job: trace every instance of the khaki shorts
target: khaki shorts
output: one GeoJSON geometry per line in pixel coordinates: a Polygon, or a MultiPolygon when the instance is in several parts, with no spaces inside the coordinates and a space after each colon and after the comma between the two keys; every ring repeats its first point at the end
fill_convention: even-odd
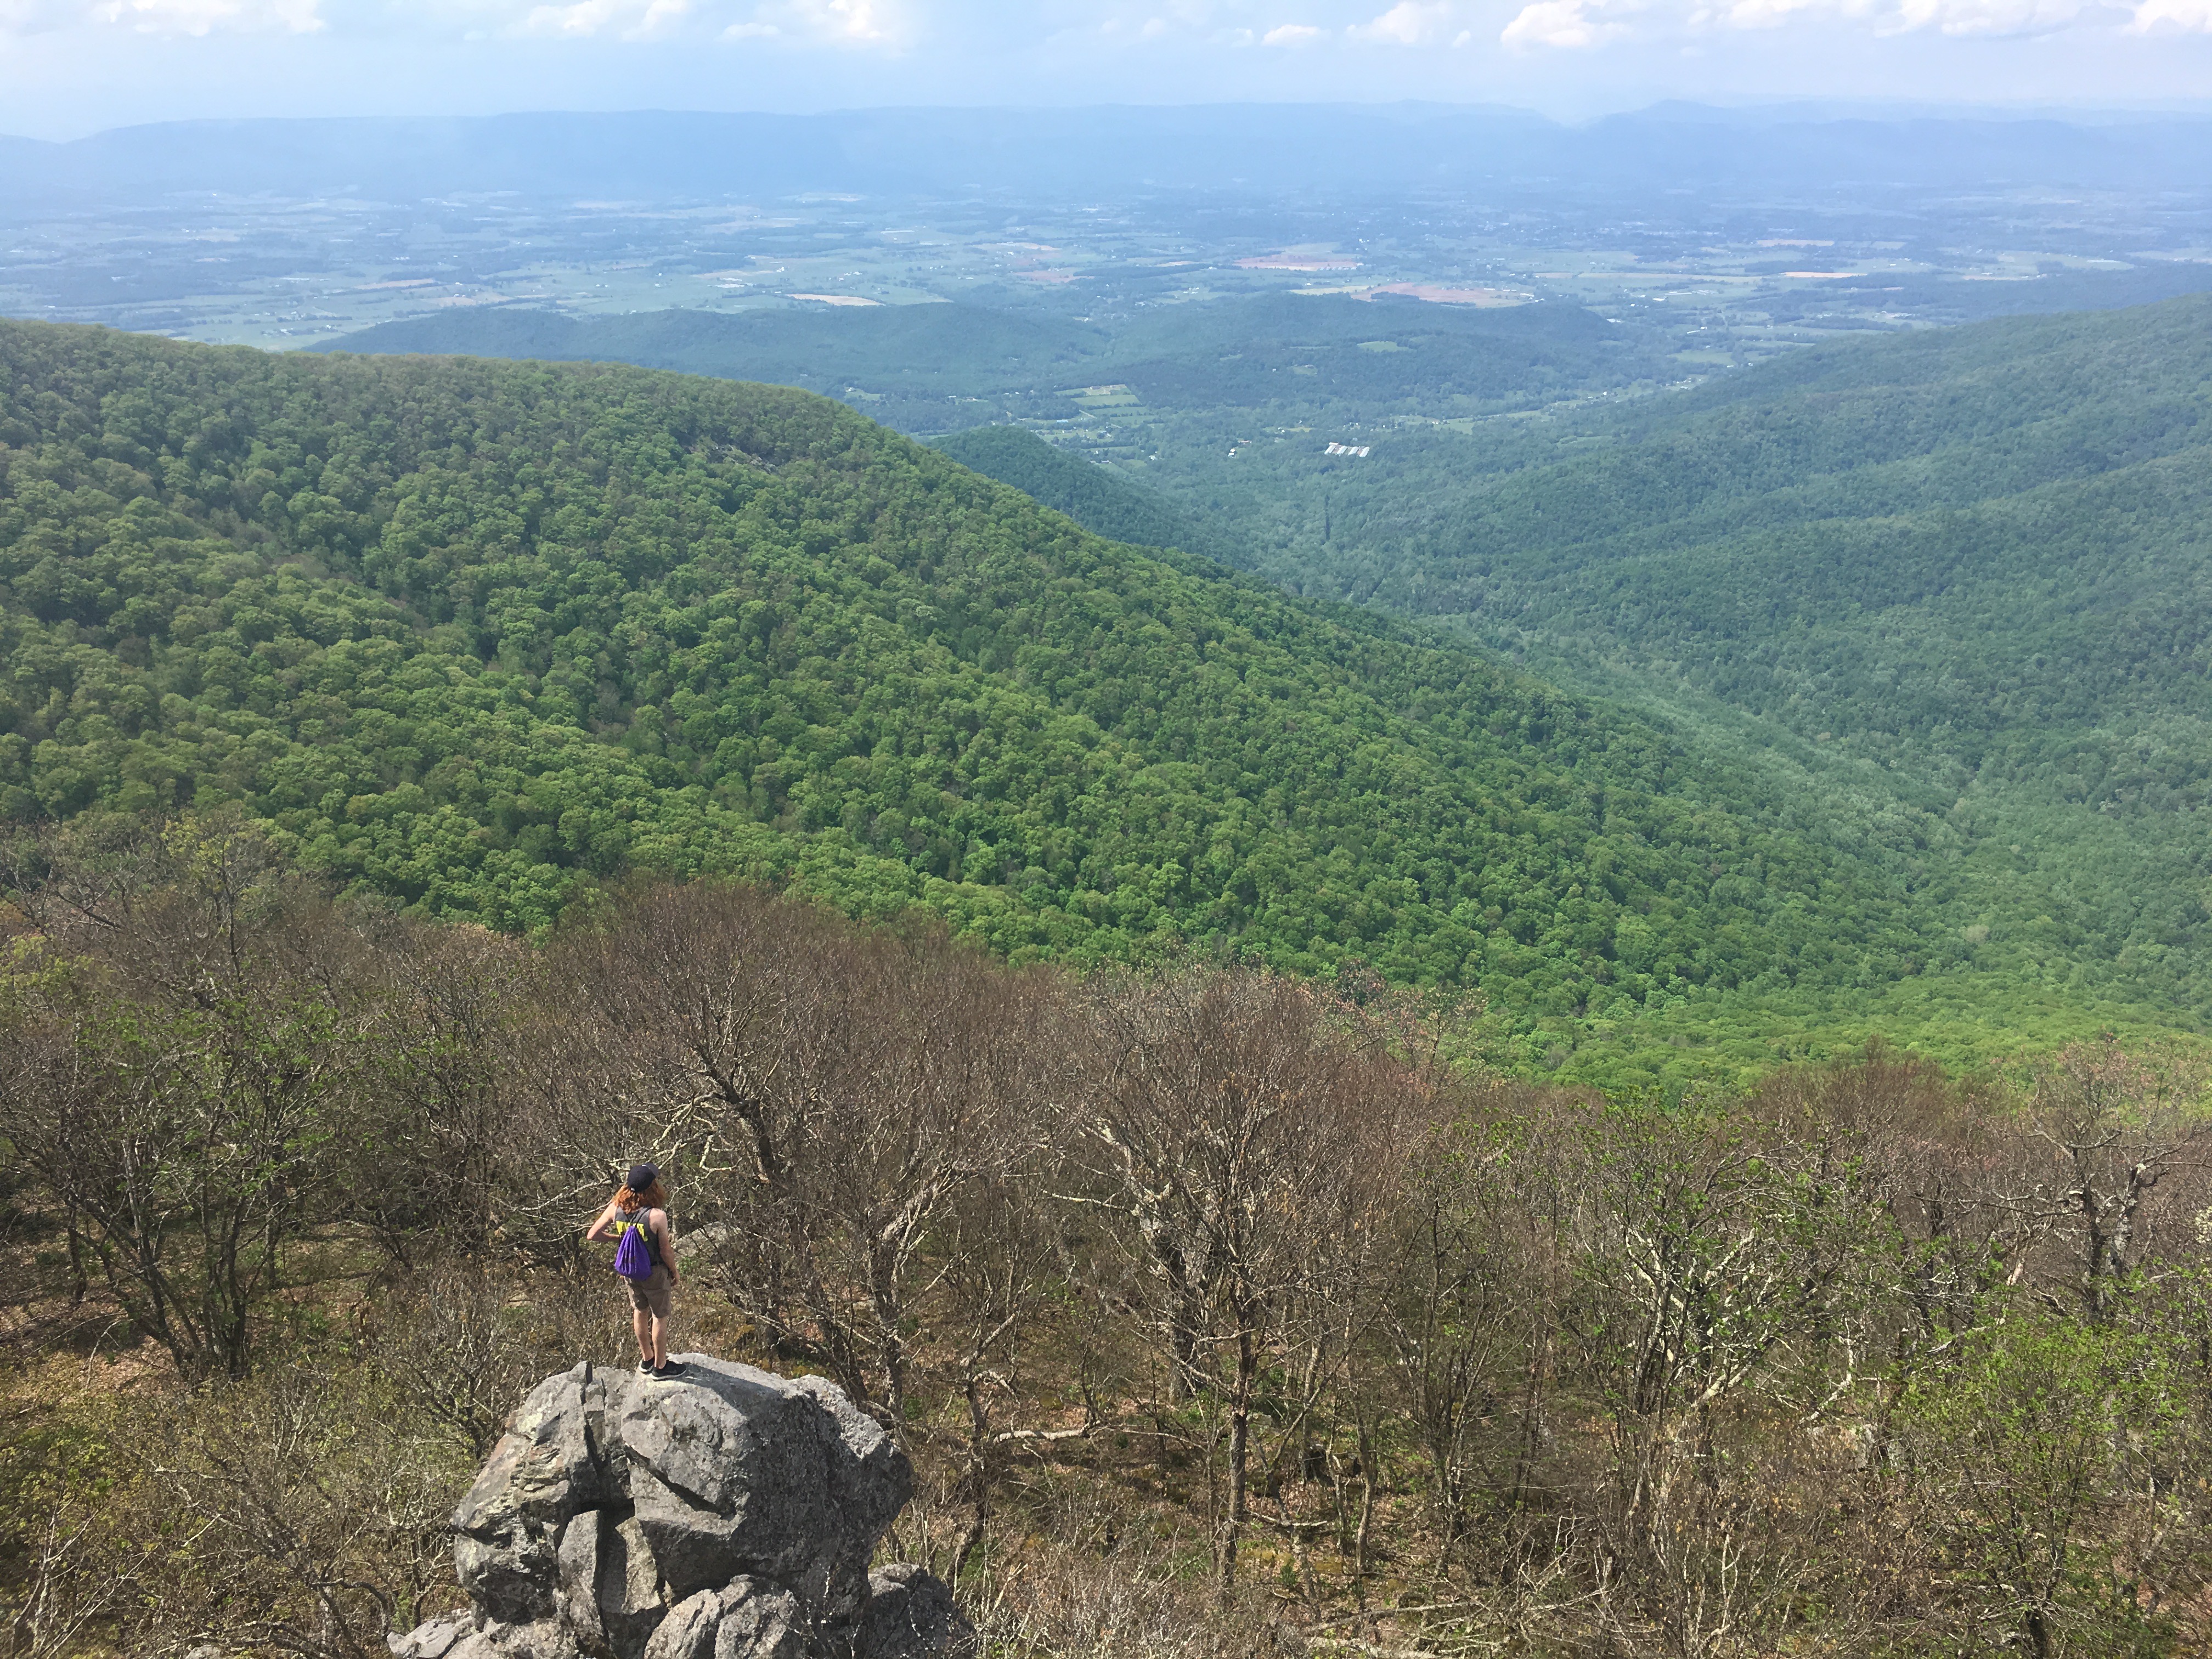
{"type": "Polygon", "coordinates": [[[634,1310],[649,1313],[664,1321],[671,1317],[672,1283],[669,1270],[664,1263],[654,1267],[650,1275],[644,1280],[625,1279],[634,1310]]]}

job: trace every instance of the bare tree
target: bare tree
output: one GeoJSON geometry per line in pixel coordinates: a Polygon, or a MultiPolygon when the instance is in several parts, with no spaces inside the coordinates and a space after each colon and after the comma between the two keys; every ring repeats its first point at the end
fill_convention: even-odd
{"type": "Polygon", "coordinates": [[[968,1512],[947,1575],[957,1583],[984,1545],[990,1528],[995,1486],[1009,1454],[1082,1436],[1097,1426],[1087,1402],[1084,1422],[1073,1428],[999,1427],[1003,1407],[1024,1401],[1028,1343],[1061,1257],[1047,1198],[1052,1148],[1040,1139],[1026,1158],[1011,1160],[966,1186],[943,1222],[938,1324],[956,1353],[952,1382],[963,1408],[966,1429],[959,1486],[968,1512]]]}
{"type": "Polygon", "coordinates": [[[384,1659],[387,1633],[411,1624],[429,1601],[452,1597],[448,1516],[456,1481],[467,1476],[457,1447],[428,1436],[363,1378],[285,1366],[243,1384],[216,1383],[215,1394],[187,1396],[148,1415],[123,1449],[143,1462],[131,1496],[148,1541],[162,1540],[154,1569],[141,1575],[128,1624],[135,1650],[185,1647],[218,1635],[253,1648],[315,1659],[384,1659]]]}
{"type": "Polygon", "coordinates": [[[139,1331],[163,1343],[185,1376],[246,1374],[257,1311],[281,1285],[289,1248],[322,1222],[349,1103],[358,1095],[376,1013],[361,985],[356,943],[313,894],[276,868],[258,839],[234,828],[204,834],[187,823],[167,830],[160,849],[167,884],[123,896],[95,925],[69,927],[39,941],[0,1033],[14,1085],[0,1100],[0,1131],[63,1208],[106,1285],[139,1331]]]}
{"type": "Polygon", "coordinates": [[[568,957],[598,1048],[601,1089],[690,1172],[726,1287],[773,1338],[812,1346],[856,1399],[879,1401],[890,1422],[902,1426],[908,1391],[908,1328],[928,1232],[969,1182],[991,1177],[1030,1151],[1053,1075],[1043,1034],[1054,994],[1043,977],[1007,971],[932,930],[870,936],[797,903],[743,888],[697,884],[640,895],[613,928],[573,945],[568,957]]]}
{"type": "Polygon", "coordinates": [[[926,1238],[971,1183],[1000,1181],[1036,1154],[1043,1133],[1042,1112],[1062,1084],[1043,1042],[1049,997],[1040,978],[1007,973],[979,957],[928,936],[887,952],[854,952],[866,987],[856,1012],[878,1036],[866,1073],[822,1095],[802,1121],[793,1175],[798,1219],[841,1279],[866,1287],[866,1323],[853,1335],[872,1351],[881,1400],[902,1433],[908,1392],[908,1329],[921,1278],[935,1276],[921,1253],[926,1238]]]}
{"type": "Polygon", "coordinates": [[[626,1146],[655,1146],[677,1183],[687,1227],[703,1225],[732,1294],[772,1340],[816,1349],[841,1384],[866,1395],[865,1362],[806,1227],[796,1157],[805,1118],[866,1066],[853,1063],[875,1048],[879,1034],[863,1019],[847,1018],[840,980],[844,931],[817,910],[732,884],[701,884],[637,890],[606,924],[556,943],[549,980],[568,1017],[574,1066],[561,1091],[580,1117],[577,1141],[599,1140],[601,1170],[618,1173],[626,1146]]]}
{"type": "Polygon", "coordinates": [[[1561,1326],[1608,1431],[1610,1462],[1593,1519],[1603,1540],[1601,1577],[1648,1608],[1670,1654],[1719,1653],[1753,1610],[1790,1592],[1787,1559],[1770,1559],[1749,1574],[1741,1541],[1758,1492],[1723,1478],[1723,1433],[1750,1394],[1815,1408],[1832,1393],[1839,1336],[1852,1322],[1844,1305],[1861,1288],[1855,1265],[1881,1247],[1880,1199],[1856,1161],[1792,1141],[1732,1112],[1616,1105],[1584,1115],[1563,1172],[1577,1198],[1565,1206],[1573,1281],[1561,1326]]]}
{"type": "Polygon", "coordinates": [[[1420,1146],[1397,1216],[1388,1330],[1401,1407],[1407,1412],[1428,1466],[1440,1570],[1447,1569],[1469,1522],[1478,1488],[1489,1491],[1509,1524],[1528,1502],[1550,1395],[1559,1257],[1544,1247],[1545,1232],[1521,1188],[1537,1127],[1502,1088],[1480,1094],[1469,1090],[1420,1146]]]}
{"type": "Polygon", "coordinates": [[[2083,1318],[2095,1324],[2111,1319],[2115,1298],[2160,1243],[2160,1189],[2176,1176],[2201,1173],[2212,1129],[2196,1109],[2203,1082],[2192,1066],[2171,1075],[2129,1054],[2109,1034],[2095,1042],[2070,1043],[2039,1071],[2030,1105],[2037,1135],[2051,1151],[2058,1170],[2013,1198],[2014,1206],[2050,1230],[2059,1254],[2051,1275],[2071,1291],[2083,1318]]]}
{"type": "Polygon", "coordinates": [[[1402,1067],[1375,1041],[1362,1043],[1329,1018],[1333,1010],[1310,989],[1267,975],[1220,974],[1123,981],[1099,996],[1087,1139],[1094,1188],[1124,1218],[1134,1296],[1148,1304],[1175,1392],[1218,1400],[1225,1413],[1225,1489],[1215,1515],[1217,1575],[1224,1595],[1235,1582],[1239,1544],[1247,1520],[1254,1389],[1267,1358],[1283,1340],[1279,1322],[1297,1287],[1308,1283],[1322,1243],[1377,1224],[1391,1194],[1415,1099],[1402,1067]]]}
{"type": "Polygon", "coordinates": [[[569,1213],[576,1207],[563,1182],[545,1192],[544,1175],[562,1164],[556,1149],[545,1145],[544,1116],[536,1108],[543,1086],[532,1064],[538,962],[521,943],[468,925],[428,925],[366,908],[349,917],[362,937],[379,1000],[379,1025],[360,1124],[346,1146],[345,1206],[404,1273],[421,1266],[425,1244],[432,1256],[483,1256],[495,1237],[542,1255],[556,1234],[564,1243],[575,1237],[569,1213]]]}

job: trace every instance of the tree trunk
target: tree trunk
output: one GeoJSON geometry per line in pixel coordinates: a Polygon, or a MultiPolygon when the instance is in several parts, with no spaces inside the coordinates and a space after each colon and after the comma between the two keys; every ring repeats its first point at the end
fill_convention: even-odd
{"type": "Polygon", "coordinates": [[[980,1377],[975,1363],[969,1364],[963,1383],[969,1426],[966,1480],[971,1508],[970,1519],[957,1548],[948,1577],[957,1586],[971,1557],[980,1548],[987,1534],[989,1497],[988,1416],[982,1402],[980,1377]]]}
{"type": "Polygon", "coordinates": [[[891,1417],[894,1434],[903,1445],[906,1438],[904,1401],[906,1376],[904,1346],[901,1330],[903,1311],[894,1269],[881,1250],[870,1251],[871,1298],[875,1316],[878,1354],[884,1389],[884,1404],[891,1417]]]}
{"type": "Polygon", "coordinates": [[[1233,1587],[1242,1528],[1247,1517],[1246,1498],[1251,1395],[1258,1366],[1258,1349],[1249,1319],[1242,1322],[1237,1340],[1236,1381],[1231,1414],[1229,1455],[1229,1489],[1220,1554],[1219,1586],[1221,1597],[1225,1605],[1233,1587]]]}
{"type": "Polygon", "coordinates": [[[88,1296],[89,1288],[88,1274],[85,1265],[83,1240],[77,1225],[75,1212],[72,1208],[67,1224],[67,1240],[72,1308],[81,1307],[88,1296]]]}
{"type": "Polygon", "coordinates": [[[1355,1577],[1360,1588],[1361,1605],[1364,1605],[1364,1583],[1367,1576],[1376,1486],[1376,1450],[1364,1413],[1356,1419],[1359,1442],[1362,1482],[1361,1510],[1354,1553],[1355,1577]]]}
{"type": "Polygon", "coordinates": [[[1187,1404],[1197,1395],[1201,1385],[1200,1318],[1194,1298],[1178,1291],[1171,1304],[1167,1332],[1170,1364],[1169,1383],[1170,1403],[1176,1405],[1187,1404]]]}

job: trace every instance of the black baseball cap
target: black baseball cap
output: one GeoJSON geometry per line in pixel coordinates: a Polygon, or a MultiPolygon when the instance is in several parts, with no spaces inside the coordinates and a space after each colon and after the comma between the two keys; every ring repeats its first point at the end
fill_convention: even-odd
{"type": "Polygon", "coordinates": [[[651,1163],[640,1163],[630,1167],[624,1183],[633,1192],[642,1194],[659,1179],[659,1172],[657,1166],[651,1163]]]}

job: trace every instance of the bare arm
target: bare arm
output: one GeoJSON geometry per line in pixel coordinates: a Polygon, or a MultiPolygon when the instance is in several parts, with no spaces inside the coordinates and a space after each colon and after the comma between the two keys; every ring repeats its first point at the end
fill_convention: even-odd
{"type": "Polygon", "coordinates": [[[587,1231],[586,1236],[586,1241],[595,1241],[609,1236],[609,1230],[615,1218],[617,1207],[614,1202],[611,1201],[587,1231]]]}
{"type": "Polygon", "coordinates": [[[668,1270],[671,1281],[674,1282],[678,1277],[676,1243],[672,1218],[665,1210],[656,1211],[658,1233],[660,1243],[661,1261],[668,1270]]]}

